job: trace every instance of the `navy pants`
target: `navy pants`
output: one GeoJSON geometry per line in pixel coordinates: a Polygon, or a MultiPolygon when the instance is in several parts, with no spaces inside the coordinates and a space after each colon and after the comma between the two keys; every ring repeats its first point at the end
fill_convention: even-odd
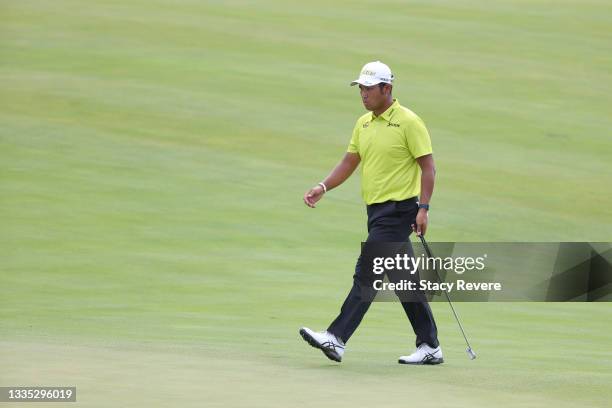
{"type": "MultiPolygon", "coordinates": [[[[388,201],[367,206],[368,224],[368,233],[367,242],[406,242],[412,231],[411,225],[415,223],[418,208],[417,197],[401,201],[388,201]]],[[[363,286],[369,284],[368,279],[364,279],[361,266],[362,259],[361,255],[357,261],[353,278],[353,285],[341,308],[340,313],[328,328],[329,332],[337,336],[346,343],[359,325],[370,306],[372,299],[364,299],[363,294],[368,289],[363,286]]],[[[417,348],[423,341],[432,347],[438,347],[437,329],[432,312],[425,298],[422,302],[400,302],[411,324],[416,337],[417,348]]]]}

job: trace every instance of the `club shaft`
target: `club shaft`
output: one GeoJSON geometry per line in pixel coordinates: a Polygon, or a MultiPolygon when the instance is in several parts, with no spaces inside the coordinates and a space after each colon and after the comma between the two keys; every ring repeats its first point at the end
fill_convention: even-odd
{"type": "MultiPolygon", "coordinates": [[[[468,347],[471,351],[471,347],[466,335],[463,327],[454,307],[447,291],[443,290],[452,312],[457,322],[461,332],[468,347]]],[[[427,254],[428,258],[433,258],[432,253],[423,235],[419,235],[419,237],[427,254]]],[[[434,262],[434,270],[437,277],[439,283],[442,284],[442,279],[437,269],[434,262]]]]}

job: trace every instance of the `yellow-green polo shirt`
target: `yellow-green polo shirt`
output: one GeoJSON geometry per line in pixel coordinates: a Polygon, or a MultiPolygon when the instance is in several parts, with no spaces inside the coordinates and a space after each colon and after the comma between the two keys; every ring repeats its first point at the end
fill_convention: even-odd
{"type": "Polygon", "coordinates": [[[432,153],[431,140],[423,121],[412,111],[400,105],[398,100],[394,99],[393,104],[381,115],[375,116],[373,112],[368,112],[357,120],[347,152],[358,153],[361,159],[361,179],[362,195],[366,204],[371,204],[383,202],[390,200],[397,201],[420,195],[420,178],[421,172],[416,158],[432,153]]]}

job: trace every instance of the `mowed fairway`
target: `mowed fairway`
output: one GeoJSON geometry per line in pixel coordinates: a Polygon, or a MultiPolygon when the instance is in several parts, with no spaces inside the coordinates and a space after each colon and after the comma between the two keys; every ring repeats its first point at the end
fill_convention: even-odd
{"type": "Polygon", "coordinates": [[[428,232],[430,241],[612,241],[611,36],[612,8],[607,1],[417,2],[368,2],[124,1],[8,1],[0,7],[0,385],[77,385],[78,406],[95,407],[341,407],[374,406],[399,407],[606,407],[612,398],[612,308],[609,303],[463,303],[456,305],[479,358],[469,362],[462,339],[446,303],[434,303],[446,364],[436,367],[399,366],[396,358],[413,350],[413,333],[398,303],[375,304],[350,342],[343,364],[331,363],[297,336],[301,325],[323,330],[335,315],[350,286],[354,262],[367,230],[357,176],[327,196],[315,211],[301,203],[302,192],[325,176],[345,150],[355,120],[363,111],[356,89],[347,86],[365,62],[381,58],[396,74],[395,96],[424,119],[432,136],[438,173],[428,232]]]}

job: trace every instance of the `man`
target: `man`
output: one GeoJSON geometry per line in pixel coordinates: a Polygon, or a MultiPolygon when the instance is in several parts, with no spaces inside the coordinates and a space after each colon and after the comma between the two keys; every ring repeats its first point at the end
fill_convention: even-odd
{"type": "MultiPolygon", "coordinates": [[[[369,112],[360,117],[357,121],[345,156],[326,178],[304,194],[303,198],[306,205],[312,208],[327,192],[343,183],[361,163],[361,183],[363,199],[367,205],[368,225],[367,242],[406,242],[411,232],[424,235],[427,228],[429,204],[433,192],[435,171],[430,138],[423,122],[416,114],[401,105],[392,96],[393,74],[388,66],[379,61],[365,64],[358,79],[350,84],[359,85],[362,102],[369,112]]],[[[360,256],[356,265],[352,288],[341,308],[340,313],[325,332],[316,332],[304,327],[300,331],[301,336],[312,346],[320,349],[329,359],[340,362],[344,353],[345,345],[362,320],[370,305],[370,300],[363,297],[365,281],[360,256]]],[[[437,337],[437,329],[429,304],[425,301],[401,303],[416,335],[416,351],[409,355],[399,357],[399,364],[439,364],[444,361],[437,337]]]]}

